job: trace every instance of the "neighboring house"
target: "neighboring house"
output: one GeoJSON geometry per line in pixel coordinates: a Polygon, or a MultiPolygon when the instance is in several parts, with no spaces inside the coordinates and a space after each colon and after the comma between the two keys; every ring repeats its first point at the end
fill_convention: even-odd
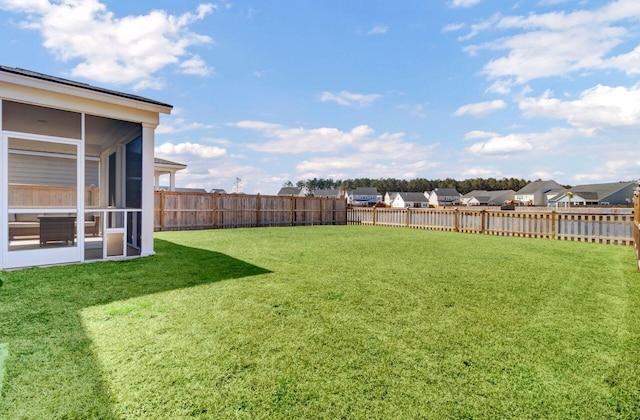
{"type": "Polygon", "coordinates": [[[154,169],[155,181],[154,185],[156,190],[175,191],[175,176],[177,171],[183,170],[187,168],[187,165],[159,158],[154,158],[154,169]],[[164,175],[169,175],[170,179],[169,187],[160,186],[160,177],[164,175]]]}
{"type": "Polygon", "coordinates": [[[226,191],[223,189],[214,189],[216,188],[209,190],[209,193],[214,194],[226,194],[226,191]]]}
{"type": "Polygon", "coordinates": [[[539,180],[530,183],[515,193],[515,201],[523,205],[532,206],[546,206],[548,202],[548,198],[547,194],[551,191],[556,190],[564,190],[563,186],[552,180],[543,181],[539,180]]]}
{"type": "Polygon", "coordinates": [[[572,205],[627,205],[632,204],[634,190],[636,186],[636,182],[618,182],[616,183],[609,183],[581,185],[576,186],[567,191],[562,192],[549,200],[549,206],[560,207],[572,205]]]}
{"type": "Polygon", "coordinates": [[[455,205],[459,204],[461,199],[461,195],[456,189],[448,188],[435,188],[429,195],[429,204],[435,207],[440,206],[444,206],[455,205]]]}
{"type": "Polygon", "coordinates": [[[351,191],[348,191],[346,195],[347,199],[347,203],[356,206],[374,206],[378,202],[382,201],[382,195],[378,193],[377,188],[369,188],[359,187],[351,191]]]}
{"type": "Polygon", "coordinates": [[[424,193],[410,192],[399,192],[397,194],[392,202],[391,207],[398,208],[429,208],[429,201],[424,193]]]}
{"type": "Polygon", "coordinates": [[[344,191],[339,189],[318,189],[314,191],[313,195],[314,197],[323,198],[334,198],[336,199],[345,197],[344,196],[344,191]]]}
{"type": "Polygon", "coordinates": [[[138,96],[97,87],[26,70],[0,66],[0,150],[4,167],[0,174],[0,186],[4,200],[0,200],[0,269],[82,262],[110,258],[124,258],[154,254],[154,137],[160,114],[170,114],[171,105],[138,96]]]}
{"type": "Polygon", "coordinates": [[[307,195],[307,191],[306,187],[282,187],[278,193],[277,195],[280,196],[299,196],[303,197],[307,195]]]}
{"type": "Polygon", "coordinates": [[[511,190],[500,190],[494,191],[478,190],[474,190],[462,196],[461,200],[461,204],[469,206],[476,206],[480,205],[485,206],[498,206],[503,204],[506,202],[514,200],[515,195],[515,191],[511,190]]]}
{"type": "Polygon", "coordinates": [[[386,192],[383,199],[384,204],[388,207],[392,207],[392,203],[398,194],[398,192],[386,192]]]}

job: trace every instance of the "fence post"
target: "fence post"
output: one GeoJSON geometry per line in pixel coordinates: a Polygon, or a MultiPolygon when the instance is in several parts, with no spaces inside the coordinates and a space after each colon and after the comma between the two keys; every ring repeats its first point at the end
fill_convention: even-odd
{"type": "Polygon", "coordinates": [[[373,226],[376,226],[377,220],[377,209],[374,205],[373,210],[373,226]]]}
{"type": "Polygon", "coordinates": [[[406,209],[406,227],[409,228],[410,226],[411,209],[408,206],[406,209]]]}
{"type": "Polygon", "coordinates": [[[485,209],[484,209],[480,211],[481,217],[481,219],[480,234],[484,234],[486,228],[486,224],[485,220],[486,216],[487,213],[485,209]]]}
{"type": "Polygon", "coordinates": [[[261,226],[261,200],[260,193],[257,193],[256,198],[256,226],[261,226]]]}
{"type": "Polygon", "coordinates": [[[160,194],[160,206],[159,210],[160,214],[159,221],[160,227],[159,225],[159,230],[162,231],[164,227],[164,217],[165,219],[164,210],[164,199],[165,199],[164,195],[165,191],[161,189],[160,194]]]}
{"type": "Polygon", "coordinates": [[[455,232],[459,232],[459,228],[460,224],[459,219],[460,215],[459,210],[460,209],[456,208],[454,210],[454,230],[455,232]]]}
{"type": "Polygon", "coordinates": [[[552,224],[551,233],[550,239],[554,240],[557,237],[556,232],[558,223],[557,222],[557,213],[554,211],[552,211],[551,214],[551,220],[552,224]]]}
{"type": "Polygon", "coordinates": [[[218,194],[217,192],[213,194],[212,213],[212,228],[215,229],[217,228],[217,222],[218,210],[217,212],[218,206],[218,194]]]}
{"type": "Polygon", "coordinates": [[[296,201],[294,196],[291,196],[291,202],[290,221],[290,225],[293,226],[294,226],[295,210],[296,201]]]}
{"type": "Polygon", "coordinates": [[[324,221],[324,199],[321,197],[318,199],[320,203],[320,208],[319,223],[320,225],[324,225],[325,224],[324,221]]]}

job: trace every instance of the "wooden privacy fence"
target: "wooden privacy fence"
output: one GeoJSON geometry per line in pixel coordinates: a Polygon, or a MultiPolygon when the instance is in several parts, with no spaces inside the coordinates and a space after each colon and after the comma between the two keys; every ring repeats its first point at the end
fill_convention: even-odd
{"type": "Polygon", "coordinates": [[[346,201],[343,199],[250,195],[198,193],[159,191],[155,193],[155,231],[252,227],[316,225],[346,225],[346,201]]]}
{"type": "Polygon", "coordinates": [[[411,208],[403,209],[381,208],[355,208],[347,210],[347,224],[362,224],[380,226],[401,227],[506,236],[513,236],[624,245],[633,245],[635,233],[637,242],[640,226],[632,214],[559,213],[554,211],[526,212],[490,210],[452,209],[425,209],[411,208]]]}

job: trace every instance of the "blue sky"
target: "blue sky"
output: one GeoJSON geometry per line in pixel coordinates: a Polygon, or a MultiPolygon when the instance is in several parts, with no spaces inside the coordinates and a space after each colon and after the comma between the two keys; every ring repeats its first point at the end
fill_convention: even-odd
{"type": "Polygon", "coordinates": [[[506,177],[554,179],[564,185],[639,179],[640,167],[640,1],[546,0],[402,0],[325,0],[235,1],[227,3],[203,3],[195,1],[37,0],[0,0],[0,63],[137,94],[175,105],[171,116],[163,116],[156,135],[156,155],[190,165],[176,177],[178,186],[233,189],[236,178],[241,178],[244,193],[275,194],[284,182],[310,178],[443,178],[506,177]]]}

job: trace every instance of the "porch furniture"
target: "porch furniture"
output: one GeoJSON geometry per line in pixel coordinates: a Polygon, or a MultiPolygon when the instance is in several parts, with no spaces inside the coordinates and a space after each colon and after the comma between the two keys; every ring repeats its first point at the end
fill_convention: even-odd
{"type": "MultiPolygon", "coordinates": [[[[39,236],[40,232],[40,228],[39,215],[34,213],[30,213],[28,214],[10,214],[8,226],[9,228],[9,239],[12,240],[17,237],[28,237],[39,236]]],[[[86,237],[91,236],[96,237],[100,235],[100,214],[87,214],[84,221],[86,237]]],[[[66,213],[64,216],[69,217],[66,213]]]]}
{"type": "Polygon", "coordinates": [[[69,244],[73,244],[75,239],[75,216],[64,216],[53,215],[49,216],[39,216],[40,228],[39,236],[40,238],[40,246],[44,246],[48,242],[65,242],[69,244]]]}

